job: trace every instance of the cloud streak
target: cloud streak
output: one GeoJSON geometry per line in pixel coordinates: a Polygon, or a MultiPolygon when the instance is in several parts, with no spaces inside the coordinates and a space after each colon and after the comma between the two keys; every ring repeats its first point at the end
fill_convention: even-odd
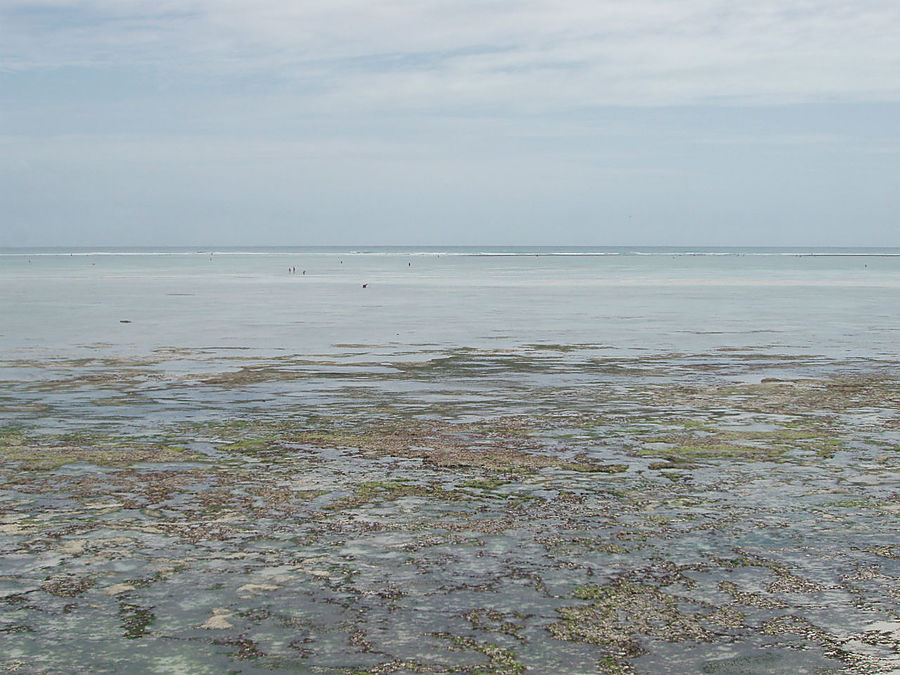
{"type": "Polygon", "coordinates": [[[363,0],[291,3],[271,0],[204,0],[150,3],[132,1],[40,2],[0,1],[0,63],[7,73],[75,67],[98,69],[145,68],[173,80],[198,78],[223,85],[248,76],[274,90],[297,93],[314,110],[497,110],[542,111],[596,106],[713,104],[776,104],[825,101],[900,101],[900,5],[893,0],[810,0],[787,3],[780,0],[736,3],[708,0],[607,2],[530,0],[513,4],[488,0],[374,2],[363,0]]]}

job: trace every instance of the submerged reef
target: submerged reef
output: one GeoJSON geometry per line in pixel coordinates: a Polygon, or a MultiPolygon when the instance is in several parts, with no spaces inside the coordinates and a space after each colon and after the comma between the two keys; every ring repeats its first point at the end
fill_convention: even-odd
{"type": "Polygon", "coordinates": [[[611,357],[592,345],[529,345],[516,352],[425,347],[399,352],[349,344],[335,355],[254,357],[200,350],[166,350],[132,359],[98,355],[41,361],[37,356],[4,360],[0,419],[0,672],[71,672],[72,662],[89,672],[492,673],[888,673],[900,668],[900,365],[880,360],[838,360],[755,351],[611,357]]]}

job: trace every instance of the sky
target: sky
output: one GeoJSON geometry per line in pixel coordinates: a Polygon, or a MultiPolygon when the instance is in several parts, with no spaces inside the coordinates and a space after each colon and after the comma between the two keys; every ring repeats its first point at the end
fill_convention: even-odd
{"type": "Polygon", "coordinates": [[[303,0],[49,0],[0,0],[0,246],[511,245],[899,246],[900,237],[900,3],[895,0],[615,0],[303,0]]]}

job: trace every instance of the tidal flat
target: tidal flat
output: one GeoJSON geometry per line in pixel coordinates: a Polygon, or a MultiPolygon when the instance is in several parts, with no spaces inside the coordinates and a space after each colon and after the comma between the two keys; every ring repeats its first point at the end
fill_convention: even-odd
{"type": "Polygon", "coordinates": [[[777,354],[770,348],[618,355],[591,344],[537,344],[505,349],[345,344],[326,354],[265,356],[224,349],[157,349],[139,357],[111,356],[101,344],[69,359],[25,350],[0,360],[0,672],[319,673],[886,673],[900,669],[900,366],[890,359],[777,354]]]}

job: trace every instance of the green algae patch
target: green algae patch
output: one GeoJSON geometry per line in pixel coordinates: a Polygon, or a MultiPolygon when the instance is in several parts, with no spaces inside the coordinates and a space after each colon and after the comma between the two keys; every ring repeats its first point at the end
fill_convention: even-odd
{"type": "Polygon", "coordinates": [[[550,535],[536,540],[549,552],[557,556],[568,555],[573,553],[596,552],[614,555],[619,555],[628,553],[627,549],[616,543],[589,537],[562,537],[558,535],[550,535]]]}
{"type": "Polygon", "coordinates": [[[148,634],[150,626],[154,623],[156,618],[151,609],[149,609],[126,603],[121,603],[119,613],[123,631],[123,638],[132,640],[141,638],[148,634]]]}
{"type": "Polygon", "coordinates": [[[769,460],[776,459],[783,454],[785,448],[777,447],[764,447],[735,445],[727,443],[699,443],[695,444],[686,444],[663,448],[640,448],[637,454],[663,457],[674,463],[678,463],[685,460],[722,458],[756,460],[769,460]]]}
{"type": "Polygon", "coordinates": [[[723,580],[719,582],[718,586],[719,590],[728,594],[732,597],[735,603],[739,605],[764,609],[784,609],[788,605],[777,599],[757,592],[741,591],[735,583],[723,580]]]}
{"type": "Polygon", "coordinates": [[[483,643],[469,637],[457,636],[446,633],[439,633],[434,636],[450,639],[455,649],[466,651],[474,651],[482,654],[488,658],[489,662],[482,666],[477,666],[470,670],[466,668],[466,672],[470,672],[476,675],[518,675],[525,672],[526,666],[518,661],[513,651],[491,643],[483,643]]]}
{"type": "Polygon", "coordinates": [[[374,425],[336,430],[299,430],[288,435],[286,441],[318,447],[352,448],[372,456],[387,456],[421,460],[427,464],[441,468],[474,468],[490,471],[513,473],[526,473],[563,463],[558,458],[533,452],[541,447],[529,436],[533,425],[514,420],[502,419],[469,424],[408,420],[402,423],[374,425]]]}
{"type": "Polygon", "coordinates": [[[236,452],[244,454],[255,454],[265,450],[270,445],[269,441],[262,439],[244,439],[231,442],[224,446],[224,450],[231,452],[236,452]]]}
{"type": "Polygon", "coordinates": [[[21,470],[40,471],[53,470],[69,464],[84,463],[108,467],[122,467],[144,462],[155,463],[182,462],[194,461],[202,457],[179,445],[156,445],[98,438],[94,436],[27,437],[21,432],[4,434],[0,439],[0,463],[14,464],[21,470]]]}
{"type": "Polygon", "coordinates": [[[563,469],[582,473],[600,473],[613,474],[627,472],[628,466],[624,464],[607,464],[582,461],[580,462],[564,463],[559,466],[563,469]]]}
{"type": "Polygon", "coordinates": [[[669,433],[641,436],[640,440],[645,444],[655,444],[663,447],[642,447],[637,454],[665,456],[671,460],[697,458],[724,458],[758,460],[770,460],[782,458],[788,453],[794,451],[806,451],[825,458],[831,458],[842,444],[830,430],[815,426],[803,426],[796,424],[767,431],[724,429],[687,420],[675,420],[666,424],[679,427],[683,430],[669,433]]]}
{"type": "MultiPolygon", "coordinates": [[[[525,629],[525,625],[511,621],[509,616],[494,609],[476,609],[466,613],[463,617],[472,625],[473,629],[477,629],[500,633],[509,635],[523,642],[526,638],[520,633],[525,629]]],[[[531,618],[527,615],[519,614],[511,618],[531,618]]]]}
{"type": "Polygon", "coordinates": [[[324,507],[327,511],[354,508],[371,503],[395,501],[407,497],[419,497],[447,501],[457,501],[468,497],[464,492],[447,490],[436,483],[426,485],[410,483],[406,480],[367,481],[359,484],[352,495],[335,500],[324,507]]]}
{"type": "Polygon", "coordinates": [[[787,427],[768,431],[747,431],[728,429],[719,429],[709,426],[698,427],[692,426],[682,432],[643,437],[642,442],[669,446],[656,448],[642,447],[637,454],[665,456],[671,460],[697,458],[724,458],[754,460],[769,460],[784,459],[788,453],[799,452],[811,453],[823,458],[831,458],[844,444],[827,429],[787,427]]]}
{"type": "Polygon", "coordinates": [[[874,508],[875,506],[871,500],[837,500],[829,502],[826,506],[840,508],[874,508]]]}
{"type": "Polygon", "coordinates": [[[19,427],[0,427],[0,449],[6,445],[17,443],[22,441],[23,435],[23,430],[19,427]]]}
{"type": "Polygon", "coordinates": [[[81,594],[95,585],[95,581],[89,577],[70,575],[58,575],[48,579],[42,584],[41,588],[52,595],[65,598],[73,598],[81,594]]]}
{"type": "Polygon", "coordinates": [[[587,605],[564,607],[558,610],[562,620],[549,626],[548,630],[557,639],[582,642],[603,646],[614,659],[622,660],[640,655],[645,651],[640,642],[640,636],[671,642],[711,640],[713,633],[703,625],[702,620],[716,619],[713,615],[685,614],[679,608],[680,599],[653,586],[619,580],[608,586],[586,585],[577,588],[573,594],[576,599],[591,601],[587,605]]]}
{"type": "Polygon", "coordinates": [[[615,657],[607,656],[599,658],[597,665],[598,671],[604,675],[631,675],[634,671],[628,664],[620,662],[615,657]]]}
{"type": "Polygon", "coordinates": [[[679,425],[686,428],[703,429],[709,430],[712,429],[708,424],[708,423],[693,419],[683,418],[685,419],[679,419],[671,420],[670,423],[679,425]]]}
{"type": "MultiPolygon", "coordinates": [[[[230,657],[240,660],[256,659],[265,656],[265,653],[260,650],[257,643],[247,638],[238,638],[234,639],[227,639],[213,640],[212,644],[231,648],[230,653],[230,657]]],[[[242,672],[239,670],[231,672],[242,672]]]]}
{"type": "Polygon", "coordinates": [[[309,446],[315,448],[356,450],[367,456],[418,459],[429,465],[441,468],[476,468],[491,472],[526,473],[562,463],[558,458],[537,453],[542,446],[533,436],[536,425],[533,419],[503,418],[467,423],[413,419],[388,419],[378,422],[361,422],[349,416],[336,416],[332,418],[270,422],[266,420],[246,420],[198,425],[192,430],[216,435],[223,451],[258,456],[289,455],[296,452],[296,446],[309,446]]]}

